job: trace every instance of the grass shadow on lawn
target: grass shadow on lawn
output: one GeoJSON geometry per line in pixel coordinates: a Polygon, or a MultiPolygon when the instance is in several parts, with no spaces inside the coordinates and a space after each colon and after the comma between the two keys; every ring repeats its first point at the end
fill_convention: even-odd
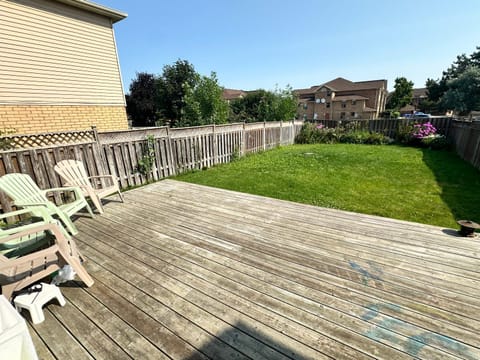
{"type": "Polygon", "coordinates": [[[480,202],[480,171],[467,162],[463,160],[453,151],[435,151],[428,149],[423,149],[423,161],[432,171],[441,190],[441,197],[443,201],[450,209],[456,220],[465,219],[474,221],[480,223],[480,208],[478,205],[480,202]]]}

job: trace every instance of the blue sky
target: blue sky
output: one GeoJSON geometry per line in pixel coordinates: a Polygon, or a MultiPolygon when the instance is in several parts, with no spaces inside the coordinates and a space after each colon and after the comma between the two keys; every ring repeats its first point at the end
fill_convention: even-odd
{"type": "Polygon", "coordinates": [[[136,72],[144,71],[160,75],[165,64],[172,64],[178,59],[188,60],[200,74],[208,75],[215,70],[222,87],[249,90],[260,88],[269,89],[290,85],[294,88],[302,88],[323,83],[340,76],[353,81],[387,79],[389,89],[393,88],[395,78],[401,76],[413,81],[416,87],[423,87],[427,78],[437,79],[459,54],[471,54],[480,43],[480,0],[398,0],[332,0],[243,0],[235,1],[213,0],[185,0],[179,1],[159,0],[96,0],[101,4],[127,13],[128,17],[114,25],[124,84],[126,91],[136,72]]]}

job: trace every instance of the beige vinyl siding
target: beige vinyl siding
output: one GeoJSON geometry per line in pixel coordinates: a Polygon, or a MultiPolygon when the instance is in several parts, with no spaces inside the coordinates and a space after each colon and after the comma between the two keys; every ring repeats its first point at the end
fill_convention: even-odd
{"type": "Polygon", "coordinates": [[[0,0],[0,104],[41,104],[64,105],[124,105],[125,103],[111,19],[51,0],[0,0]]]}

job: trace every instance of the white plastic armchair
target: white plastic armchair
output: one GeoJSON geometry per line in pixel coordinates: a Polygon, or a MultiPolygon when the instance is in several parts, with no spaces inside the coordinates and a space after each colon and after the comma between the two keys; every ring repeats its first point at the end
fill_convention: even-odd
{"type": "MultiPolygon", "coordinates": [[[[74,241],[63,229],[57,220],[47,216],[27,223],[20,222],[11,227],[0,227],[0,286],[3,294],[8,300],[16,292],[60,269],[65,265],[70,265],[81,280],[89,287],[93,285],[94,281],[82,265],[85,259],[78,250],[74,241]]],[[[10,217],[14,217],[28,213],[33,213],[29,208],[0,215],[0,220],[10,217]]]]}
{"type": "Polygon", "coordinates": [[[69,232],[73,235],[77,234],[78,232],[70,217],[85,207],[93,218],[93,212],[82,193],[80,188],[76,187],[70,187],[54,188],[45,190],[41,190],[28,174],[12,173],[0,177],[0,190],[4,191],[14,202],[16,206],[30,209],[34,215],[43,217],[48,216],[57,216],[69,232]],[[58,206],[48,200],[47,193],[58,191],[64,192],[69,191],[75,195],[75,200],[61,204],[58,206]]]}
{"type": "Polygon", "coordinates": [[[54,169],[65,182],[65,186],[76,186],[80,188],[85,196],[89,197],[99,212],[100,213],[104,212],[101,199],[117,192],[122,203],[124,200],[119,187],[117,179],[112,175],[88,176],[82,161],[72,160],[63,160],[55,165],[54,169]]]}

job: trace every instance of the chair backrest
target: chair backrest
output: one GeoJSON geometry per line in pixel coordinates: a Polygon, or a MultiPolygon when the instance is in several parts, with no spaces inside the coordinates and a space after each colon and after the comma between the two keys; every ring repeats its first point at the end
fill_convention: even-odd
{"type": "Polygon", "coordinates": [[[48,200],[41,190],[29,175],[25,174],[17,173],[12,173],[0,177],[0,189],[6,193],[14,202],[29,202],[44,203],[48,202],[48,200]]]}
{"type": "Polygon", "coordinates": [[[63,160],[55,165],[54,170],[66,181],[69,186],[90,187],[92,186],[88,178],[88,175],[82,162],[75,160],[63,160]]]}

